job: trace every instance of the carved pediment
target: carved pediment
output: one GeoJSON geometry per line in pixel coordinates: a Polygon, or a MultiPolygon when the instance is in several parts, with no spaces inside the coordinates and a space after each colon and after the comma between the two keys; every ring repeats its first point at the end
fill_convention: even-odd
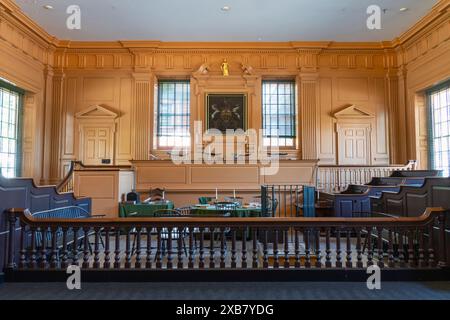
{"type": "Polygon", "coordinates": [[[351,105],[333,114],[333,117],[337,119],[348,118],[373,118],[375,115],[372,113],[354,105],[351,105]]]}
{"type": "Polygon", "coordinates": [[[75,115],[77,119],[112,119],[112,120],[116,119],[119,115],[116,113],[102,106],[98,105],[93,105],[79,112],[75,115]]]}

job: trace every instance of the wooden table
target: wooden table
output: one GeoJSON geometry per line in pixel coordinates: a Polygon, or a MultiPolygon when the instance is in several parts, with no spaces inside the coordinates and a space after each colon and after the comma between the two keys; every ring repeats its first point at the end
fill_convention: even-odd
{"type": "MultiPolygon", "coordinates": [[[[230,210],[231,213],[232,211],[232,217],[260,217],[261,215],[261,208],[259,207],[238,207],[234,210],[230,210]]],[[[210,205],[205,207],[193,206],[191,208],[191,213],[195,215],[206,215],[217,212],[218,211],[214,205],[210,205]]],[[[223,210],[221,211],[225,211],[227,210],[223,210]]]]}
{"type": "Polygon", "coordinates": [[[146,203],[133,204],[123,203],[119,204],[119,217],[128,217],[132,214],[132,217],[154,217],[154,212],[164,209],[174,209],[174,202],[167,200],[165,201],[158,201],[146,203]]]}

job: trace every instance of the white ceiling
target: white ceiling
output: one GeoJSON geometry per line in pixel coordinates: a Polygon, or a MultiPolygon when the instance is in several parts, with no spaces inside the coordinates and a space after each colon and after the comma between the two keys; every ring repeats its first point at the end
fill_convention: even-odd
{"type": "Polygon", "coordinates": [[[391,40],[400,35],[427,13],[438,0],[15,0],[24,12],[51,34],[60,39],[88,41],[131,40],[191,41],[373,41],[391,40]],[[367,7],[375,3],[387,11],[382,14],[382,30],[371,31],[366,28],[367,7]],[[81,30],[70,30],[66,28],[66,7],[77,3],[81,8],[81,30]],[[227,4],[232,9],[228,12],[224,12],[220,9],[227,4]],[[47,10],[42,7],[47,4],[52,5],[54,10],[47,10]],[[402,7],[410,8],[405,12],[399,12],[402,7]]]}

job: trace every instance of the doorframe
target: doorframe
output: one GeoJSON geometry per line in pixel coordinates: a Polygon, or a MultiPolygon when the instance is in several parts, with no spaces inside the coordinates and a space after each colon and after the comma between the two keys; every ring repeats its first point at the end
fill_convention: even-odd
{"type": "Polygon", "coordinates": [[[115,165],[116,157],[115,152],[116,130],[116,125],[118,121],[119,115],[116,113],[102,106],[98,105],[93,105],[77,113],[75,117],[76,119],[76,125],[78,129],[78,134],[74,137],[78,138],[76,144],[78,152],[78,159],[83,161],[84,155],[84,132],[86,128],[97,128],[101,127],[110,129],[111,136],[110,141],[111,163],[104,166],[108,166],[115,165]]]}
{"type": "Polygon", "coordinates": [[[366,151],[368,159],[367,163],[365,165],[373,165],[372,144],[372,128],[374,127],[374,123],[375,115],[371,112],[360,107],[355,105],[348,105],[340,110],[334,113],[333,116],[335,122],[336,140],[336,146],[337,158],[336,156],[337,165],[342,165],[342,153],[340,149],[340,137],[342,129],[345,126],[353,125],[356,126],[364,127],[366,131],[366,151]]]}

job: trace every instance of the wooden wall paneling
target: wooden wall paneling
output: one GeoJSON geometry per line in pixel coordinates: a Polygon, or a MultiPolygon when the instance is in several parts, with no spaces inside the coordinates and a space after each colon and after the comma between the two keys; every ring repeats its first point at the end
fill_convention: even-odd
{"type": "Polygon", "coordinates": [[[318,124],[316,130],[316,135],[318,138],[318,148],[319,146],[318,156],[321,164],[329,164],[333,165],[336,164],[336,138],[334,130],[334,120],[332,116],[333,112],[332,83],[332,79],[328,77],[321,77],[319,80],[319,106],[317,118],[318,118],[318,124]]]}
{"type": "Polygon", "coordinates": [[[374,85],[373,98],[372,96],[375,111],[374,132],[372,140],[374,146],[372,153],[372,164],[377,165],[387,165],[390,163],[389,152],[389,121],[388,108],[386,104],[387,100],[386,86],[385,77],[381,78],[377,77],[373,79],[374,85]]]}
{"type": "Polygon", "coordinates": [[[61,178],[60,154],[61,146],[61,128],[62,106],[63,96],[64,78],[64,74],[59,73],[54,75],[53,82],[53,89],[52,91],[53,95],[52,100],[53,104],[52,109],[52,117],[51,134],[52,138],[51,143],[51,152],[50,173],[50,177],[49,182],[56,184],[61,178]]]}
{"type": "Polygon", "coordinates": [[[448,78],[450,73],[450,27],[449,0],[441,1],[420,21],[397,39],[380,43],[291,42],[279,43],[165,43],[157,41],[126,41],[106,43],[61,41],[49,35],[21,12],[14,2],[7,0],[0,2],[0,75],[15,82],[35,96],[34,121],[35,132],[32,152],[29,157],[41,159],[25,171],[48,182],[57,182],[69,160],[78,157],[73,113],[94,104],[106,104],[120,114],[115,145],[117,164],[127,164],[129,159],[148,159],[153,133],[152,115],[154,106],[154,75],[188,78],[203,62],[211,65],[211,79],[193,79],[192,102],[192,120],[203,120],[204,93],[209,90],[246,91],[249,96],[249,127],[260,128],[260,80],[265,77],[278,78],[297,75],[299,89],[299,152],[304,159],[321,158],[324,163],[333,163],[338,155],[330,130],[332,116],[327,114],[351,104],[363,107],[374,113],[376,119],[372,144],[377,162],[384,162],[390,154],[391,162],[403,162],[410,158],[424,158],[423,141],[419,139],[417,118],[421,110],[416,96],[426,89],[448,78]],[[256,76],[255,80],[242,80],[241,62],[252,66],[256,76]],[[231,78],[225,80],[220,75],[220,64],[225,57],[231,65],[231,78]]]}
{"type": "Polygon", "coordinates": [[[132,106],[131,102],[132,94],[132,79],[127,77],[120,77],[120,91],[119,104],[120,116],[118,120],[117,135],[117,147],[116,164],[121,165],[127,165],[132,158],[132,147],[133,143],[132,136],[132,125],[133,121],[131,117],[131,110],[132,106]]]}
{"type": "Polygon", "coordinates": [[[119,192],[119,170],[101,170],[99,171],[75,171],[74,180],[74,192],[76,197],[90,197],[92,200],[92,212],[96,214],[104,214],[109,218],[115,218],[118,214],[119,192]]]}
{"type": "Polygon", "coordinates": [[[134,159],[139,160],[145,160],[149,158],[150,146],[150,141],[149,137],[151,133],[150,130],[150,106],[153,101],[153,89],[152,78],[150,74],[142,73],[133,73],[134,85],[134,97],[133,116],[134,124],[133,122],[134,138],[134,159]]]}
{"type": "Polygon", "coordinates": [[[300,111],[300,122],[299,122],[301,133],[302,145],[301,143],[302,153],[302,159],[308,160],[313,159],[317,159],[318,153],[316,134],[317,123],[318,95],[319,90],[318,81],[318,74],[314,73],[313,74],[303,73],[300,76],[300,111]]]}

